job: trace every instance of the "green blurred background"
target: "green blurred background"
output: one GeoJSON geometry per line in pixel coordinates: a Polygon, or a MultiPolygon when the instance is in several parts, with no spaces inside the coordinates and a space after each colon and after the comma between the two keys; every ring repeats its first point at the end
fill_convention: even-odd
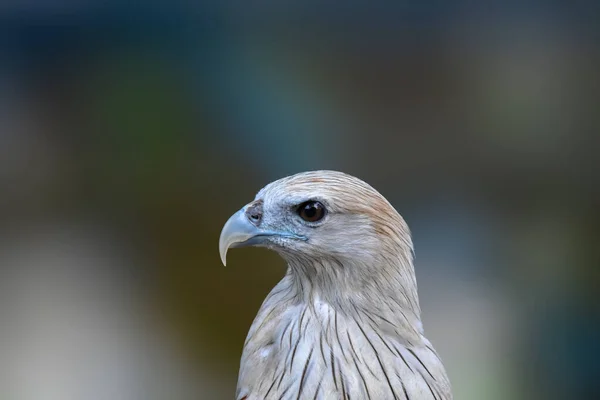
{"type": "Polygon", "coordinates": [[[600,8],[596,2],[490,3],[421,1],[417,3],[308,2],[212,2],[130,5],[117,2],[4,2],[0,8],[0,396],[1,400],[233,399],[242,344],[263,298],[284,274],[284,261],[262,249],[231,251],[227,269],[221,265],[217,249],[220,230],[225,221],[270,181],[303,170],[336,169],[358,176],[376,187],[403,215],[412,229],[416,248],[416,268],[426,332],[444,359],[457,399],[585,399],[600,398],[599,291],[600,119],[600,8]]]}

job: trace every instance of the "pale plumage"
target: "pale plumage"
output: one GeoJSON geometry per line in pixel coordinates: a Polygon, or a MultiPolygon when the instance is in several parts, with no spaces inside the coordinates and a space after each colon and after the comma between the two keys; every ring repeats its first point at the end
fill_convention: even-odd
{"type": "Polygon", "coordinates": [[[235,214],[226,224],[221,235],[220,248],[223,261],[228,248],[244,245],[258,245],[276,250],[288,263],[288,273],[266,298],[248,334],[242,357],[236,399],[256,400],[261,399],[451,399],[450,385],[441,361],[430,343],[424,336],[413,266],[412,243],[408,227],[398,213],[376,190],[357,178],[335,171],[315,171],[295,175],[271,183],[259,192],[254,201],[235,214]]]}

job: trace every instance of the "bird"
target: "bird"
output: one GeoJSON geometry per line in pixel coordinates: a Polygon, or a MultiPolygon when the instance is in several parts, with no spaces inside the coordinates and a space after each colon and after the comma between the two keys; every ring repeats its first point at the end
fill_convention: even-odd
{"type": "Polygon", "coordinates": [[[229,218],[222,229],[219,242],[221,260],[225,266],[228,249],[247,246],[265,247],[275,251],[287,262],[287,273],[267,296],[249,330],[242,352],[236,394],[236,400],[281,399],[366,399],[371,400],[400,399],[413,400],[422,399],[445,400],[452,399],[450,382],[440,357],[424,334],[413,262],[414,252],[410,231],[405,221],[395,209],[377,190],[358,178],[339,171],[319,170],[299,173],[274,181],[260,190],[254,199],[229,218]]]}

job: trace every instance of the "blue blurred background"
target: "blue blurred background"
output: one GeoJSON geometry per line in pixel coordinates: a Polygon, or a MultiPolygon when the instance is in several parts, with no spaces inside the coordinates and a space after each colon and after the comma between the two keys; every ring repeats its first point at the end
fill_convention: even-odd
{"type": "Polygon", "coordinates": [[[242,346],[249,327],[264,297],[284,273],[284,261],[262,249],[232,251],[227,269],[220,264],[217,246],[221,225],[267,182],[302,170],[338,169],[365,179],[389,199],[410,224],[416,247],[416,267],[426,332],[444,359],[457,399],[600,399],[599,299],[600,191],[600,7],[594,2],[518,2],[492,3],[422,1],[417,3],[336,2],[210,2],[133,5],[120,3],[6,1],[0,7],[0,398],[9,400],[233,399],[242,346]]]}

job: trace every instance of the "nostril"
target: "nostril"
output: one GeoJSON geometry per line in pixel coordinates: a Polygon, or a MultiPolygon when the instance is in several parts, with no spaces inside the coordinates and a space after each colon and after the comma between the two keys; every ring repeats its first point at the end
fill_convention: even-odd
{"type": "Polygon", "coordinates": [[[258,212],[250,212],[252,213],[248,213],[247,216],[252,224],[256,225],[257,227],[260,223],[262,218],[262,214],[258,212]]]}
{"type": "Polygon", "coordinates": [[[261,222],[263,213],[262,206],[262,201],[258,201],[254,203],[247,207],[246,211],[246,215],[249,220],[254,224],[257,225],[261,222]]]}

